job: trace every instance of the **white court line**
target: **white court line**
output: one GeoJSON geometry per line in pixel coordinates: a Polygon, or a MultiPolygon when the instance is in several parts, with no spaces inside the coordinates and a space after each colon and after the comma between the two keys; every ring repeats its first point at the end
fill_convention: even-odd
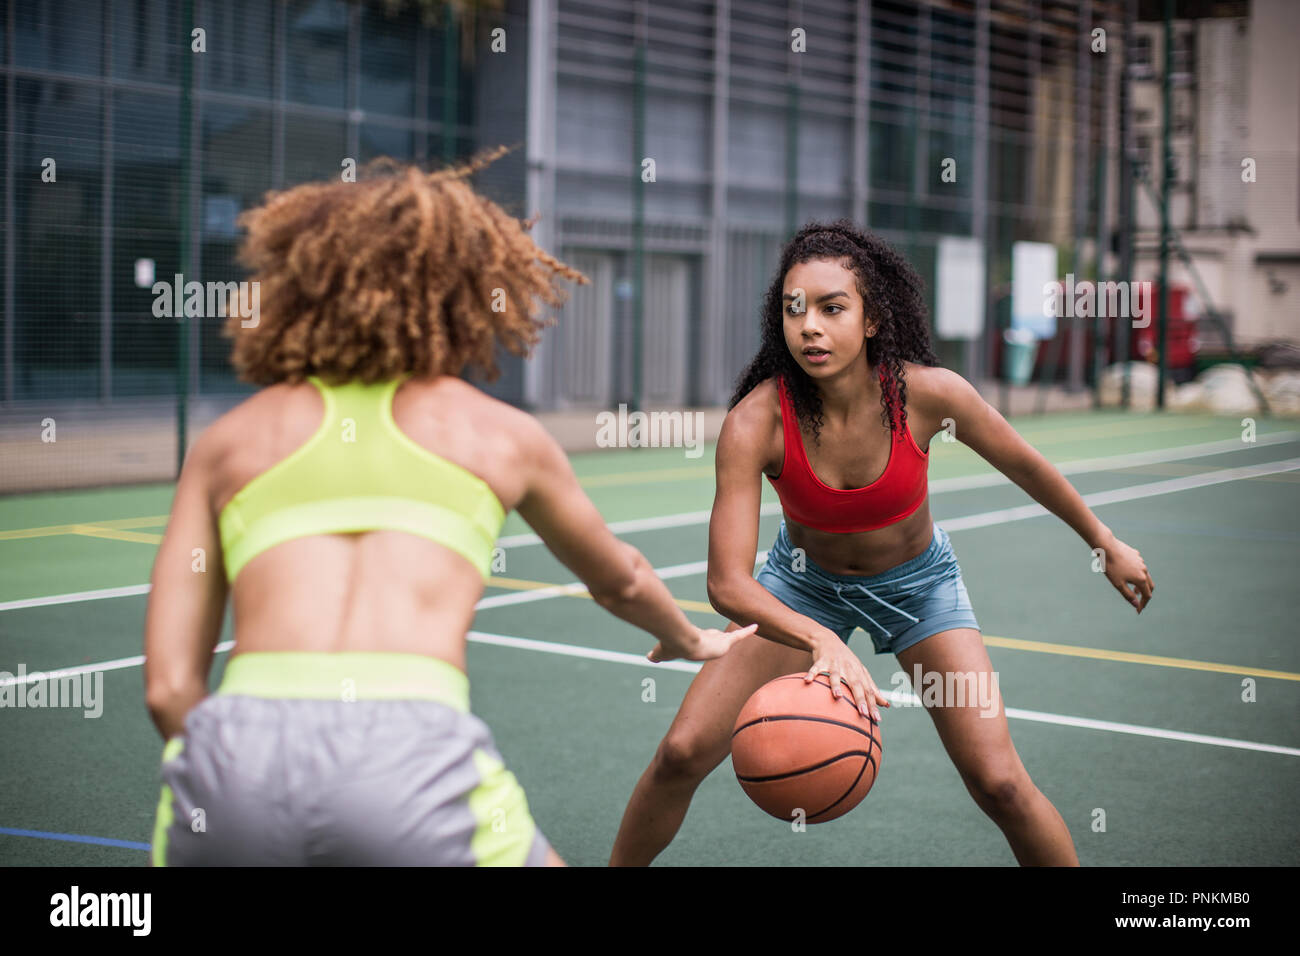
{"type": "MultiPolygon", "coordinates": [[[[475,606],[476,610],[527,603],[531,603],[556,597],[587,592],[586,586],[579,582],[573,582],[568,584],[482,598],[475,606]]],[[[684,577],[707,572],[707,560],[703,560],[654,569],[654,573],[662,580],[684,577]]],[[[756,566],[766,561],[768,551],[763,551],[756,555],[756,566]]]]}
{"type": "MultiPolygon", "coordinates": [[[[1282,461],[1222,470],[1084,495],[1082,500],[1090,507],[1160,495],[1211,485],[1300,469],[1300,457],[1282,461]]],[[[1033,504],[954,518],[936,522],[946,531],[951,532],[1002,524],[1052,514],[1044,506],[1033,504]]],[[[584,590],[584,586],[576,582],[550,588],[485,598],[477,604],[476,609],[530,603],[584,590]]],[[[655,570],[661,578],[685,576],[707,572],[707,560],[655,570]]],[[[766,560],[767,551],[756,555],[756,563],[766,560]]]]}
{"type": "MultiPolygon", "coordinates": [[[[1091,507],[1161,495],[1234,481],[1291,471],[1300,470],[1300,457],[1281,461],[1225,469],[1163,481],[1082,495],[1083,502],[1091,507]]],[[[940,524],[946,531],[955,531],[1006,523],[1051,514],[1044,506],[1035,504],[944,520],[940,524]]]]}
{"type": "MultiPolygon", "coordinates": [[[[1237,439],[1113,456],[1084,459],[1053,465],[1063,475],[1099,472],[1215,455],[1247,450],[1251,446],[1237,439]]],[[[996,471],[986,474],[941,479],[930,483],[930,492],[955,491],[1009,484],[1012,480],[1002,473],[996,471]]],[[[1254,445],[1269,445],[1292,442],[1300,438],[1300,432],[1286,431],[1258,437],[1254,445]]]]}
{"type": "MultiPolygon", "coordinates": [[[[1282,472],[1300,470],[1300,457],[1281,461],[1245,466],[1089,494],[1082,497],[1085,503],[1092,506],[1131,500],[1282,472]]],[[[946,531],[957,531],[1011,522],[1051,514],[1043,505],[1034,504],[947,519],[938,523],[946,531]]],[[[0,611],[143,594],[148,592],[150,584],[87,591],[0,603],[0,611]]],[[[480,609],[535,602],[585,591],[585,586],[578,581],[525,592],[484,598],[475,608],[480,609]]],[[[609,524],[610,530],[628,532],[696,523],[699,515],[707,522],[709,511],[683,514],[609,524]]],[[[701,573],[707,569],[707,560],[654,569],[660,577],[666,579],[701,573]]],[[[780,504],[771,504],[761,510],[766,513],[780,513],[780,504]]],[[[766,560],[766,551],[757,555],[756,561],[766,560]]]]}
{"type": "Polygon", "coordinates": [[[80,602],[146,594],[150,591],[151,585],[147,583],[139,585],[83,591],[45,597],[23,599],[0,603],[0,611],[80,602]]]}
{"type": "MultiPolygon", "coordinates": [[[[1201,444],[1065,462],[1054,467],[1064,475],[1098,472],[1228,453],[1247,450],[1249,446],[1237,438],[1201,444]]],[[[711,511],[697,511],[656,517],[613,522],[608,525],[613,533],[647,531],[709,523],[711,511]]],[[[1012,484],[1012,480],[1001,472],[995,471],[988,473],[929,481],[927,492],[931,495],[1012,484]]],[[[497,546],[504,548],[519,548],[542,544],[541,539],[534,533],[521,533],[498,538],[497,546]]],[[[1300,440],[1300,432],[1286,431],[1258,437],[1254,445],[1270,445],[1300,440]]],[[[779,503],[769,503],[760,508],[760,516],[770,516],[782,513],[779,503]]]]}
{"type": "MultiPolygon", "coordinates": [[[[1244,750],[1300,756],[1299,748],[1149,727],[1006,707],[1007,718],[1126,734],[1244,750]]],[[[667,669],[695,673],[703,665],[689,661],[672,661],[654,664],[641,655],[525,638],[472,631],[468,634],[469,642],[643,667],[650,671],[667,669]]],[[[31,683],[40,680],[139,666],[145,660],[141,655],[116,660],[47,672],[0,678],[0,686],[31,683]]],[[[893,690],[881,692],[895,704],[920,706],[920,699],[910,691],[893,690]]],[[[229,652],[235,642],[227,641],[216,646],[215,653],[229,652]]]]}

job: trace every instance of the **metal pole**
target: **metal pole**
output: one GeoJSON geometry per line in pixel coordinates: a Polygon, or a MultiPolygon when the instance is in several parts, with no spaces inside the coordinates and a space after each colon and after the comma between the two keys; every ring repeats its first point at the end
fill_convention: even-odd
{"type": "MultiPolygon", "coordinates": [[[[113,89],[107,88],[102,91],[103,107],[101,194],[100,253],[100,346],[100,374],[99,397],[101,402],[107,403],[112,399],[113,343],[112,306],[113,215],[114,165],[114,104],[113,89]]],[[[105,30],[102,40],[105,76],[114,76],[112,30],[105,30]]],[[[105,2],[104,10],[111,6],[105,2]]]]}
{"type": "Polygon", "coordinates": [[[920,204],[928,197],[928,142],[930,101],[929,88],[931,65],[931,37],[932,27],[929,6],[922,6],[917,13],[917,38],[915,80],[916,86],[913,98],[912,159],[913,174],[909,183],[909,195],[906,209],[907,259],[915,264],[917,254],[917,236],[920,204]]]}
{"type": "MultiPolygon", "coordinates": [[[[632,278],[634,286],[632,305],[632,368],[631,372],[632,390],[629,403],[631,412],[642,408],[644,295],[644,277],[645,183],[642,163],[645,158],[645,41],[643,31],[637,30],[634,69],[634,119],[633,142],[634,197],[632,278]]],[[[638,28],[645,22],[642,16],[638,16],[638,28]]],[[[638,13],[643,15],[645,9],[638,7],[638,13]]]]}
{"type": "Polygon", "coordinates": [[[865,226],[868,219],[869,173],[869,104],[870,100],[869,79],[871,62],[870,37],[871,32],[870,13],[870,0],[855,0],[854,47],[853,118],[850,216],[859,227],[865,226]]]}
{"type": "MultiPolygon", "coordinates": [[[[977,0],[975,12],[975,47],[974,62],[975,80],[974,103],[974,151],[972,159],[972,233],[981,243],[982,266],[986,290],[991,285],[988,207],[988,144],[990,33],[989,0],[977,0]]],[[[977,363],[976,354],[981,339],[972,339],[965,344],[964,376],[970,381],[992,372],[991,363],[986,361],[990,350],[985,340],[985,348],[979,350],[986,362],[977,363]]],[[[986,337],[989,330],[989,316],[986,311],[981,326],[986,337]]]]}
{"type": "Polygon", "coordinates": [[[1164,67],[1162,83],[1162,172],[1160,198],[1159,299],[1158,314],[1158,371],[1156,405],[1158,409],[1164,409],[1164,399],[1167,359],[1166,353],[1169,294],[1168,283],[1168,264],[1170,237],[1169,199],[1173,162],[1171,146],[1172,74],[1174,0],[1164,0],[1164,67]]]}
{"type": "MultiPolygon", "coordinates": [[[[1124,53],[1124,65],[1120,86],[1120,142],[1119,193],[1118,197],[1120,276],[1125,281],[1134,282],[1133,236],[1136,228],[1133,205],[1135,173],[1131,99],[1132,58],[1132,42],[1136,0],[1124,0],[1122,34],[1126,39],[1124,53]]],[[[1126,317],[1116,325],[1116,351],[1123,370],[1121,392],[1121,408],[1128,409],[1130,404],[1129,338],[1131,319],[1126,317]]]]}
{"type": "MultiPolygon", "coordinates": [[[[798,188],[799,82],[803,54],[795,52],[791,42],[786,51],[787,72],[786,101],[786,140],[784,208],[785,237],[790,237],[798,226],[798,188]]],[[[787,5],[790,22],[797,23],[801,21],[803,12],[802,0],[787,5]]]]}
{"type": "MultiPolygon", "coordinates": [[[[528,81],[526,86],[527,216],[543,213],[531,231],[531,237],[538,246],[556,255],[560,255],[558,226],[553,221],[555,207],[554,200],[555,93],[556,89],[555,10],[554,0],[529,0],[527,15],[528,57],[527,61],[528,81]]],[[[557,375],[553,370],[556,345],[552,337],[543,335],[532,360],[523,364],[523,404],[532,410],[548,403],[554,394],[557,375]]]]}
{"type": "Polygon", "coordinates": [[[442,112],[442,158],[445,163],[450,164],[456,159],[456,140],[458,93],[458,22],[455,5],[449,4],[445,7],[447,19],[444,36],[444,62],[442,112]]]}
{"type": "MultiPolygon", "coordinates": [[[[1096,280],[1099,293],[1098,302],[1100,306],[1100,291],[1108,277],[1106,266],[1106,251],[1109,245],[1110,224],[1108,193],[1108,168],[1114,149],[1114,122],[1116,103],[1116,73],[1110,59],[1102,58],[1103,102],[1101,144],[1098,151],[1096,196],[1097,210],[1096,280]]],[[[1106,333],[1115,317],[1109,317],[1103,322],[1100,307],[1094,313],[1094,342],[1092,370],[1093,409],[1101,408],[1100,384],[1106,361],[1106,333]]]]}
{"type": "MultiPolygon", "coordinates": [[[[180,129],[180,179],[178,200],[180,223],[180,273],[182,282],[187,281],[192,272],[192,220],[190,215],[192,60],[190,41],[193,28],[193,0],[183,0],[182,5],[180,129]]],[[[181,475],[187,448],[187,430],[189,375],[189,321],[182,303],[179,325],[177,357],[177,478],[181,475]]],[[[178,298],[184,303],[184,288],[178,298]]]]}
{"type": "MultiPolygon", "coordinates": [[[[1093,350],[1091,362],[1092,395],[1092,405],[1094,409],[1100,408],[1100,383],[1104,367],[1105,339],[1106,324],[1102,317],[1106,278],[1105,261],[1105,251],[1107,247],[1107,235],[1105,209],[1107,184],[1106,167],[1108,159],[1105,148],[1098,151],[1096,181],[1098,218],[1097,223],[1097,251],[1095,259],[1095,277],[1097,293],[1097,307],[1094,311],[1093,322],[1093,350]]],[[[1113,318],[1108,316],[1106,322],[1113,318]]]]}
{"type": "MultiPolygon", "coordinates": [[[[1074,185],[1075,195],[1072,229],[1072,272],[1078,280],[1083,262],[1081,247],[1086,231],[1087,193],[1090,171],[1088,160],[1089,151],[1090,69],[1090,46],[1091,3],[1086,3],[1084,17],[1077,35],[1077,47],[1075,99],[1074,185]]],[[[1044,373],[1036,393],[1035,414],[1042,414],[1046,409],[1047,390],[1054,386],[1062,349],[1069,343],[1069,358],[1066,387],[1067,392],[1076,393],[1081,387],[1083,324],[1079,317],[1073,315],[1059,320],[1056,334],[1048,345],[1044,373]]]]}
{"type": "MultiPolygon", "coordinates": [[[[11,75],[5,85],[6,116],[8,120],[5,133],[4,206],[7,220],[4,241],[4,328],[3,332],[4,402],[13,402],[16,392],[15,378],[14,341],[16,320],[15,271],[15,246],[18,224],[14,200],[14,171],[17,160],[16,127],[17,129],[15,81],[11,75]]],[[[5,64],[14,63],[15,4],[8,4],[6,14],[5,51],[5,64]]]]}
{"type": "Polygon", "coordinates": [[[714,11],[713,86],[711,106],[712,145],[710,189],[709,245],[705,260],[704,280],[706,311],[701,330],[707,353],[703,362],[699,364],[704,382],[697,386],[696,399],[702,403],[725,404],[729,395],[726,390],[731,369],[726,353],[727,331],[738,311],[727,299],[728,234],[726,216],[728,184],[728,113],[730,93],[730,33],[731,11],[730,0],[719,0],[714,11]]]}
{"type": "MultiPolygon", "coordinates": [[[[1074,178],[1074,221],[1071,225],[1074,249],[1070,257],[1070,269],[1077,281],[1083,271],[1083,238],[1086,231],[1088,212],[1088,179],[1092,177],[1088,164],[1088,126],[1092,75],[1090,69],[1088,41],[1092,23],[1092,5],[1088,2],[1084,7],[1077,40],[1075,67],[1074,178]]],[[[1061,361],[1061,350],[1069,346],[1069,362],[1066,369],[1066,391],[1073,393],[1082,388],[1083,366],[1083,320],[1068,309],[1072,315],[1058,321],[1057,333],[1048,346],[1047,365],[1044,376],[1040,378],[1034,407],[1037,415],[1047,411],[1047,393],[1056,382],[1057,368],[1061,361]]]]}
{"type": "MultiPolygon", "coordinates": [[[[1093,173],[1089,159],[1092,145],[1092,56],[1090,46],[1093,10],[1090,0],[1086,0],[1082,5],[1083,25],[1079,32],[1077,55],[1078,112],[1076,120],[1075,203],[1073,270],[1077,280],[1081,277],[1085,263],[1082,248],[1086,235],[1088,204],[1087,190],[1093,173]]],[[[1085,322],[1078,315],[1068,321],[1069,360],[1067,382],[1067,390],[1075,394],[1083,388],[1085,322]]]]}
{"type": "Polygon", "coordinates": [[[784,205],[785,232],[787,239],[797,229],[798,157],[798,129],[799,89],[796,81],[792,75],[787,84],[786,135],[786,165],[784,205]]]}

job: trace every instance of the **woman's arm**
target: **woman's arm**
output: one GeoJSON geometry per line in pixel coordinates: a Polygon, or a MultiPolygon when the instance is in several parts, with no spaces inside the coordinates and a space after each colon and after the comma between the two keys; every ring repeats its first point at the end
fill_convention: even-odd
{"type": "Polygon", "coordinates": [[[833,631],[788,607],[754,580],[753,570],[756,559],[763,470],[773,424],[760,394],[737,405],[724,420],[716,455],[716,490],[709,535],[708,590],[710,601],[718,611],[739,624],[757,624],[760,637],[812,653],[813,665],[806,676],[807,682],[823,671],[829,675],[833,695],[839,698],[841,681],[847,684],[860,711],[879,720],[878,705],[890,706],[889,701],[879,690],[862,662],[833,631]]]}
{"type": "Polygon", "coordinates": [[[566,455],[555,440],[531,418],[522,437],[524,456],[530,467],[527,489],[516,509],[554,555],[586,585],[594,600],[612,614],[652,634],[659,642],[647,657],[656,662],[682,657],[694,660],[705,660],[722,656],[737,641],[753,633],[753,627],[728,633],[694,627],[648,561],[636,548],[616,538],[578,482],[566,455]]]}
{"type": "Polygon", "coordinates": [[[924,373],[935,383],[922,400],[932,404],[938,419],[951,418],[955,425],[955,437],[976,452],[1074,530],[1092,549],[1101,548],[1105,554],[1104,573],[1110,582],[1139,613],[1151,599],[1154,585],[1139,552],[1117,539],[1111,531],[1087,506],[1076,490],[1048,460],[1014,430],[998,412],[983,399],[972,385],[959,375],[947,369],[933,368],[924,373]]]}
{"type": "Polygon", "coordinates": [[[208,678],[224,615],[227,586],[217,525],[211,510],[209,491],[214,436],[211,427],[195,444],[187,456],[174,497],[171,515],[153,567],[145,625],[145,697],[152,719],[165,740],[183,732],[185,715],[208,693],[208,678]]]}

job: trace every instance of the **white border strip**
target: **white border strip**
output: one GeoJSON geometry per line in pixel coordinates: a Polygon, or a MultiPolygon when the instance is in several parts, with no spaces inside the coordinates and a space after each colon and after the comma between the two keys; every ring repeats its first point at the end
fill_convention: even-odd
{"type": "MultiPolygon", "coordinates": [[[[1252,447],[1299,441],[1300,432],[1287,431],[1260,436],[1253,445],[1234,439],[1106,457],[1076,460],[1053,466],[1064,475],[1099,472],[1248,450],[1252,447]]],[[[697,511],[657,517],[613,522],[608,525],[615,534],[654,530],[709,523],[711,511],[697,511]]],[[[1000,471],[929,481],[928,494],[933,495],[1012,484],[1012,480],[1000,471]]],[[[533,533],[522,533],[499,538],[497,544],[504,548],[518,548],[542,544],[541,539],[533,533]]],[[[781,514],[780,503],[770,503],[759,508],[761,517],[781,514]]]]}
{"type": "MultiPolygon", "coordinates": [[[[1158,482],[1153,482],[1085,495],[1082,500],[1091,507],[1172,493],[1185,490],[1290,471],[1300,470],[1300,457],[1281,461],[1225,469],[1158,482]]],[[[1033,504],[946,519],[938,523],[945,531],[952,532],[1006,523],[1051,514],[1043,505],[1033,504]]],[[[0,603],[0,611],[72,603],[148,593],[150,584],[87,591],[0,603]]],[[[531,591],[485,598],[475,606],[479,609],[528,603],[585,591],[585,586],[578,581],[531,591]]],[[[613,523],[608,526],[616,533],[649,530],[707,522],[710,512],[694,512],[678,515],[613,523]]],[[[660,577],[666,579],[702,573],[707,569],[707,561],[696,561],[655,570],[660,577]]],[[[776,503],[762,507],[760,514],[780,514],[780,506],[776,503]]],[[[757,555],[757,561],[766,561],[766,551],[757,555]]],[[[499,545],[509,539],[498,539],[499,545]]]]}
{"type": "MultiPolygon", "coordinates": [[[[1116,733],[1120,733],[1243,750],[1300,756],[1300,748],[1220,737],[1007,707],[1005,711],[1007,718],[1116,733]]],[[[694,673],[703,665],[689,661],[672,661],[655,664],[636,654],[474,631],[470,631],[467,638],[473,643],[644,667],[650,672],[663,669],[694,673]]],[[[139,666],[145,661],[141,655],[116,660],[42,673],[34,673],[0,680],[0,687],[40,680],[139,666]]],[[[920,706],[920,701],[914,693],[894,690],[883,693],[895,703],[920,706]]],[[[231,640],[216,646],[216,653],[228,652],[234,645],[231,640]]]]}
{"type": "MultiPolygon", "coordinates": [[[[1093,493],[1082,496],[1083,501],[1091,507],[1145,498],[1224,483],[1291,471],[1300,470],[1300,457],[1281,461],[1226,469],[1157,482],[1093,493]]],[[[940,524],[948,532],[1006,523],[1051,514],[1044,506],[1036,504],[943,520],[940,524]]]]}

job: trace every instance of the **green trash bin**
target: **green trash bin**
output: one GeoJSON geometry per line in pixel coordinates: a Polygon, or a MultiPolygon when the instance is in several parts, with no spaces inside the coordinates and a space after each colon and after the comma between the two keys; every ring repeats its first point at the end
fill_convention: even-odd
{"type": "Polygon", "coordinates": [[[1025,329],[1009,328],[1004,333],[1005,361],[1004,366],[1006,378],[1011,384],[1021,386],[1028,384],[1032,376],[1038,341],[1037,337],[1030,331],[1025,329]]]}

